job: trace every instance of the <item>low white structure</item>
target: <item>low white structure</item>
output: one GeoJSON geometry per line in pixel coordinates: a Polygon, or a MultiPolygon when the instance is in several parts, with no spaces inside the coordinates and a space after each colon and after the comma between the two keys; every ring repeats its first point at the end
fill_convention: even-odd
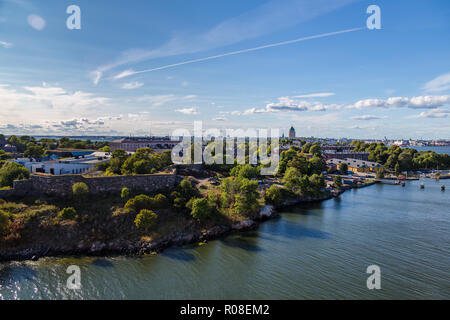
{"type": "Polygon", "coordinates": [[[338,166],[342,163],[346,163],[350,169],[352,168],[356,169],[363,168],[368,168],[372,170],[383,167],[382,166],[382,165],[378,163],[364,160],[354,159],[351,158],[341,159],[332,158],[332,159],[327,160],[326,163],[338,166]]]}
{"type": "Polygon", "coordinates": [[[26,158],[14,159],[15,162],[24,166],[32,173],[45,173],[54,175],[77,174],[82,173],[94,167],[96,164],[106,162],[110,160],[110,153],[100,152],[94,152],[87,155],[83,155],[71,158],[49,160],[40,162],[26,158]]]}

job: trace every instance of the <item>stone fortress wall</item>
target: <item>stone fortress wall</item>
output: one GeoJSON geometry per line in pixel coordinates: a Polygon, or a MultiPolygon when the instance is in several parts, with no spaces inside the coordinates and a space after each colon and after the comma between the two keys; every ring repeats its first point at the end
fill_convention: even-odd
{"type": "Polygon", "coordinates": [[[73,183],[81,182],[85,183],[89,189],[89,193],[93,195],[100,194],[105,194],[120,193],[122,188],[126,187],[132,190],[147,192],[152,192],[164,189],[173,189],[182,178],[175,174],[134,175],[126,176],[112,176],[90,177],[85,177],[81,175],[66,175],[56,176],[40,174],[32,174],[28,180],[15,180],[12,189],[0,190],[0,198],[32,196],[37,196],[42,195],[60,197],[62,198],[71,196],[73,183]]]}

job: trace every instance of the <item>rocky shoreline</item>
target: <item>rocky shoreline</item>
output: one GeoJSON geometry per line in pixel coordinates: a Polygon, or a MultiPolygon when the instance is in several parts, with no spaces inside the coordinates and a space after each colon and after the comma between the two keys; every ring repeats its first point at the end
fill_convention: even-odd
{"type": "Polygon", "coordinates": [[[346,190],[341,190],[337,192],[330,192],[320,197],[315,198],[309,197],[301,197],[285,201],[282,205],[275,207],[271,205],[267,205],[261,208],[259,217],[255,219],[251,219],[235,223],[230,226],[219,225],[214,226],[203,232],[197,232],[188,234],[178,233],[173,233],[168,235],[157,241],[150,242],[140,241],[135,242],[123,240],[119,240],[106,243],[97,241],[88,246],[80,245],[75,248],[71,248],[57,247],[53,248],[43,247],[30,248],[19,250],[8,250],[0,252],[0,262],[18,261],[29,260],[36,261],[41,258],[48,257],[75,256],[102,256],[125,255],[137,255],[159,253],[165,249],[172,246],[179,246],[214,240],[227,235],[233,232],[241,232],[251,230],[257,228],[260,223],[278,216],[278,210],[303,203],[324,201],[338,196],[346,190]]]}

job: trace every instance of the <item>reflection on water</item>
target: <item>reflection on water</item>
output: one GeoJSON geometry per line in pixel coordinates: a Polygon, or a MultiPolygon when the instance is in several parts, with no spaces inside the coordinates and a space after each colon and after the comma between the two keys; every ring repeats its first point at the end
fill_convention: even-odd
{"type": "Polygon", "coordinates": [[[37,262],[27,262],[0,264],[0,299],[253,299],[357,299],[409,299],[413,298],[450,299],[450,279],[448,272],[450,265],[450,217],[449,213],[450,199],[448,191],[442,192],[439,186],[450,181],[425,180],[426,189],[420,190],[418,181],[408,182],[405,188],[399,186],[377,185],[362,189],[348,191],[339,198],[319,203],[307,204],[286,210],[280,218],[265,222],[258,230],[236,234],[211,242],[206,245],[167,249],[162,254],[133,257],[41,259],[37,262]],[[381,267],[382,289],[377,291],[366,289],[366,267],[375,263],[381,267]],[[65,287],[68,275],[65,270],[72,264],[80,265],[82,289],[76,292],[65,287]]]}

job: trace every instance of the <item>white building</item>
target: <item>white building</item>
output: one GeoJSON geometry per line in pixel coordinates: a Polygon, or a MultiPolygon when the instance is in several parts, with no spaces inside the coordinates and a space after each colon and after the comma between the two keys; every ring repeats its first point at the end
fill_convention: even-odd
{"type": "Polygon", "coordinates": [[[371,171],[375,171],[377,168],[381,168],[382,166],[381,164],[374,162],[363,160],[349,158],[343,159],[332,158],[332,159],[327,160],[326,163],[329,164],[338,166],[342,163],[346,163],[351,171],[351,169],[367,168],[371,170],[371,171]]]}
{"type": "Polygon", "coordinates": [[[61,159],[57,159],[45,161],[35,161],[28,158],[22,158],[14,160],[15,162],[20,164],[27,168],[31,173],[45,173],[54,175],[77,174],[83,173],[88,170],[93,168],[96,164],[106,162],[110,160],[110,154],[103,152],[93,152],[92,154],[79,156],[71,158],[61,159]]]}

